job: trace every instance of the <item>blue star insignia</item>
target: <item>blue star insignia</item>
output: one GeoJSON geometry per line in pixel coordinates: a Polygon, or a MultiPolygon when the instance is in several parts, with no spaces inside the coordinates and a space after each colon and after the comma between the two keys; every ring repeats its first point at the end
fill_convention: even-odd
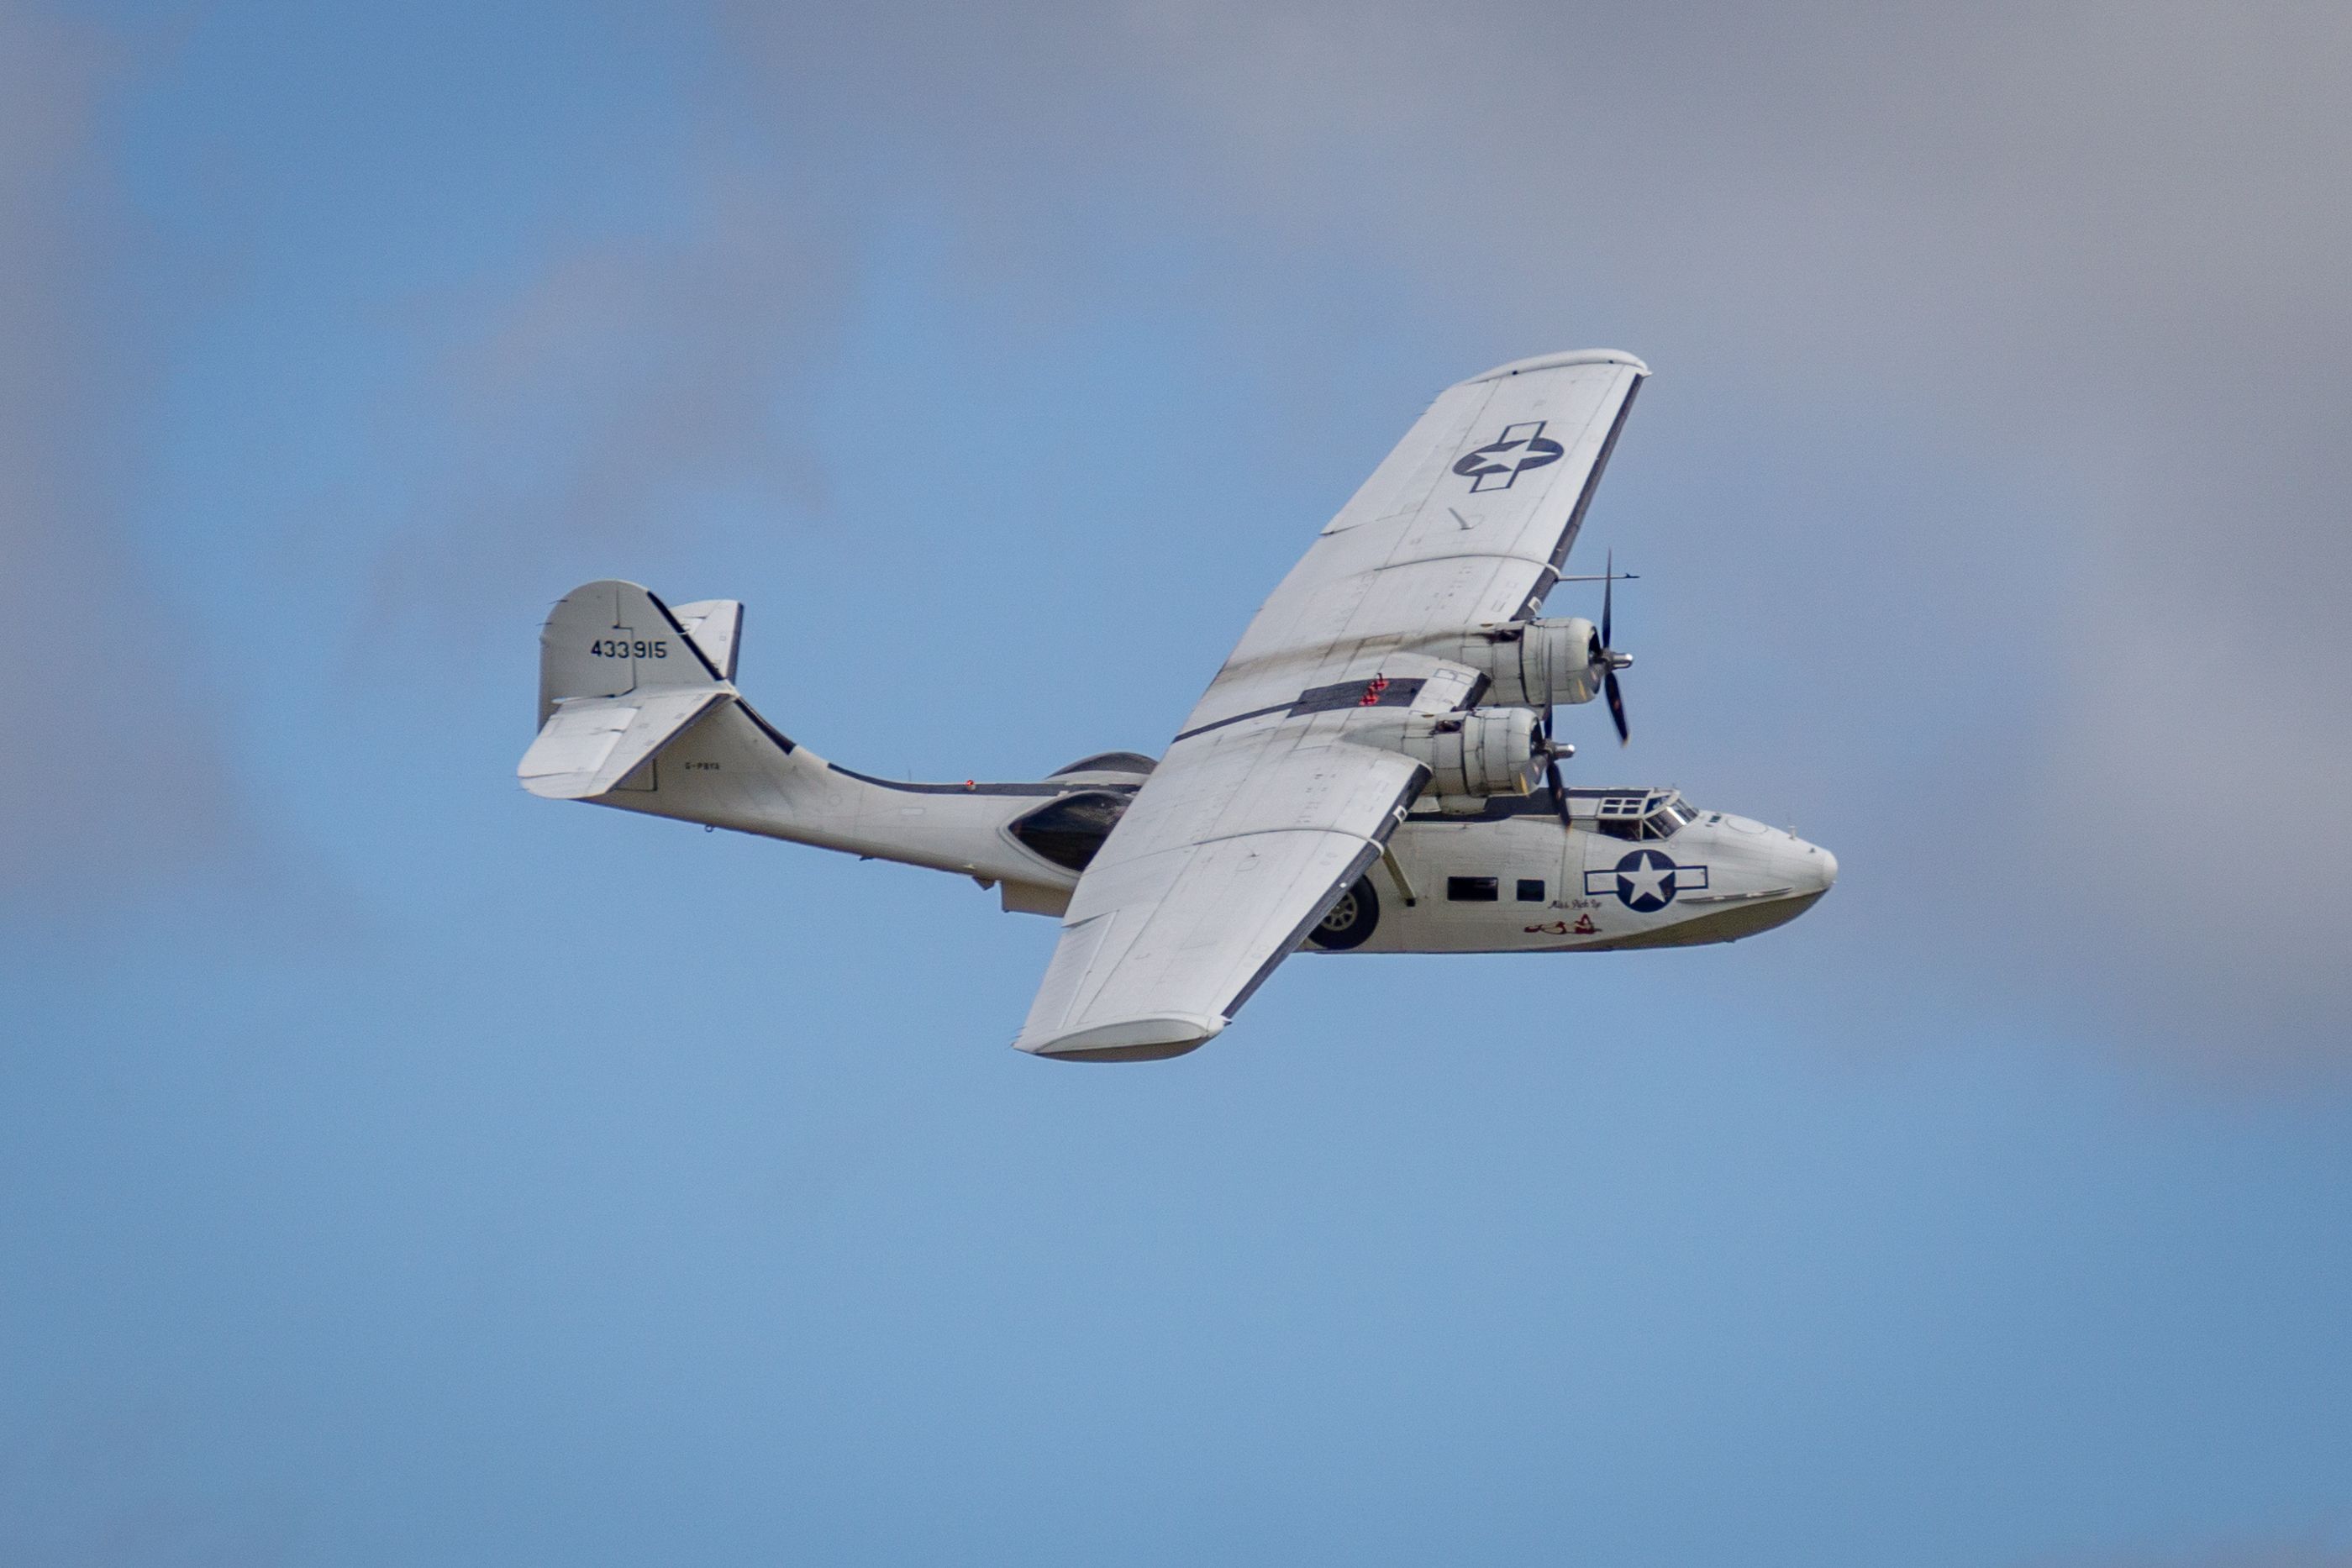
{"type": "Polygon", "coordinates": [[[1636,851],[1621,861],[1617,868],[1618,897],[1630,907],[1643,912],[1664,907],[1674,897],[1675,861],[1657,851],[1636,851]]]}

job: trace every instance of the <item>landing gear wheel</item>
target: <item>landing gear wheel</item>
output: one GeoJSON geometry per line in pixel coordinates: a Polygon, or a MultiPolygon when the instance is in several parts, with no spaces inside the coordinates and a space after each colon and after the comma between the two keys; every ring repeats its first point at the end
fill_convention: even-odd
{"type": "Polygon", "coordinates": [[[1310,944],[1326,951],[1347,951],[1360,946],[1372,935],[1380,921],[1380,901],[1368,876],[1342,896],[1319,925],[1308,933],[1310,944]]]}

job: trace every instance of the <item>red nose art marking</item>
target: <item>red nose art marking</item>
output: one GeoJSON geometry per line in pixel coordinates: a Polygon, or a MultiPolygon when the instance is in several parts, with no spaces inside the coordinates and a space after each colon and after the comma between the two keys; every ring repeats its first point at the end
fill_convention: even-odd
{"type": "Polygon", "coordinates": [[[1379,677],[1370,681],[1363,695],[1359,700],[1359,706],[1375,706],[1390,684],[1388,678],[1379,677]]]}

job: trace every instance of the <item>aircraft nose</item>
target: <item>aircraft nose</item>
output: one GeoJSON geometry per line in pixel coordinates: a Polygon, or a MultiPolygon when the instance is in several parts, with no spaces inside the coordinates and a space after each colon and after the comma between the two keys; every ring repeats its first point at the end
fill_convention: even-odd
{"type": "Polygon", "coordinates": [[[1838,862],[1834,854],[1826,848],[1816,845],[1807,844],[1804,858],[1806,868],[1817,880],[1817,890],[1825,891],[1835,882],[1839,870],[1838,862]]]}

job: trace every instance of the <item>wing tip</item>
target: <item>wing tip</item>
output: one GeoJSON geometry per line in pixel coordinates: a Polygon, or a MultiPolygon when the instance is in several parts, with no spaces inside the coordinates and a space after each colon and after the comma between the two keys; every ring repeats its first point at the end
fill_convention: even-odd
{"type": "Polygon", "coordinates": [[[1063,1060],[1108,1062],[1165,1059],[1191,1052],[1215,1037],[1227,1025],[1225,1018],[1181,1014],[1165,1014],[1125,1019],[1042,1038],[1023,1037],[1014,1043],[1017,1048],[1039,1057],[1063,1060]]]}
{"type": "Polygon", "coordinates": [[[539,798],[555,800],[574,800],[590,798],[598,793],[592,775],[583,773],[526,774],[518,773],[520,788],[539,798]]]}
{"type": "Polygon", "coordinates": [[[1630,353],[1608,349],[1587,349],[1559,352],[1510,362],[1467,379],[1463,384],[1471,384],[1533,372],[1580,364],[1616,364],[1630,368],[1640,377],[1652,374],[1645,363],[1630,353]]]}

